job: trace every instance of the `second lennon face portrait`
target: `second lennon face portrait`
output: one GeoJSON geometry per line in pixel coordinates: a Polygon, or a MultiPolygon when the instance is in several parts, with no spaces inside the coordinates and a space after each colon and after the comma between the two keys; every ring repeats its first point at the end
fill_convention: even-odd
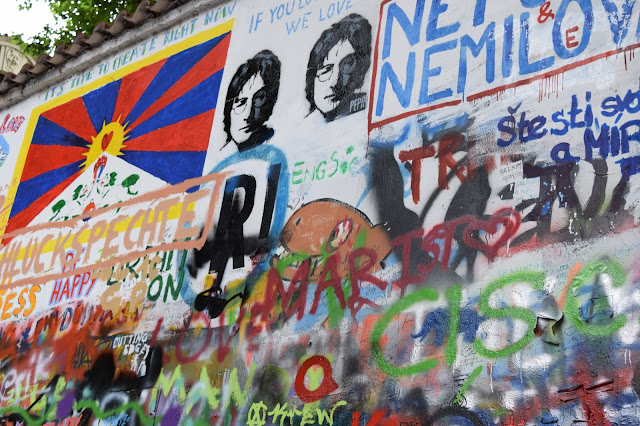
{"type": "Polygon", "coordinates": [[[362,110],[365,104],[366,93],[361,91],[364,85],[365,77],[371,62],[371,45],[372,39],[371,26],[365,18],[357,14],[350,14],[324,31],[316,42],[311,51],[309,58],[306,76],[306,97],[310,105],[309,113],[318,110],[327,121],[362,110]],[[351,104],[359,106],[354,109],[351,104]]]}
{"type": "Polygon", "coordinates": [[[315,86],[313,95],[317,110],[325,114],[337,108],[342,97],[339,91],[341,87],[345,87],[345,82],[349,79],[355,68],[357,60],[355,51],[349,40],[342,40],[329,51],[328,55],[324,60],[321,67],[317,70],[315,86]]]}

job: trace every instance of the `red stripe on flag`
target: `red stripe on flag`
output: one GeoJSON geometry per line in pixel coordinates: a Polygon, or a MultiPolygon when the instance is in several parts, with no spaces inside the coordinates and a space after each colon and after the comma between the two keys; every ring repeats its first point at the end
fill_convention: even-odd
{"type": "Polygon", "coordinates": [[[124,121],[149,85],[153,80],[166,61],[166,59],[160,61],[145,67],[137,71],[122,78],[112,120],[113,122],[121,116],[124,121]]]}
{"type": "Polygon", "coordinates": [[[167,126],[145,134],[141,136],[124,142],[123,151],[127,150],[138,151],[204,151],[208,149],[209,140],[215,109],[213,109],[188,119],[183,120],[173,125],[167,126]]]}
{"type": "Polygon", "coordinates": [[[41,115],[74,134],[88,142],[91,142],[91,137],[97,135],[82,99],[79,97],[43,113],[41,115]]]}
{"type": "MultiPolygon", "coordinates": [[[[132,129],[192,89],[197,85],[223,68],[226,61],[226,56],[230,39],[230,34],[228,34],[208,53],[197,63],[168,90],[148,108],[145,112],[140,115],[130,127],[132,129]]],[[[212,104],[212,109],[216,106],[212,104]]]]}
{"type": "Polygon", "coordinates": [[[82,154],[88,151],[86,148],[78,147],[70,147],[55,145],[31,145],[20,181],[23,182],[39,175],[72,163],[87,159],[82,154]]]}

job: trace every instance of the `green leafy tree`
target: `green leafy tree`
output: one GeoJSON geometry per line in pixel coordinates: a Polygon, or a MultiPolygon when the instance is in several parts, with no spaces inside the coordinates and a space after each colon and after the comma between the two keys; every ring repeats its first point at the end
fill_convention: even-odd
{"type": "Polygon", "coordinates": [[[25,41],[21,35],[12,36],[13,40],[21,46],[26,53],[37,57],[43,53],[51,54],[57,45],[61,43],[70,44],[80,32],[91,34],[95,26],[101,21],[110,24],[121,10],[126,10],[133,14],[139,4],[139,0],[15,0],[20,2],[19,9],[30,10],[34,1],[42,1],[47,3],[57,23],[63,23],[60,29],[54,29],[47,25],[31,42],[25,41]]]}
{"type": "Polygon", "coordinates": [[[127,193],[130,195],[137,195],[139,191],[133,192],[131,191],[131,187],[136,184],[139,179],[140,176],[136,174],[132,174],[126,178],[122,183],[121,185],[125,188],[127,189],[127,193]]]}
{"type": "Polygon", "coordinates": [[[65,205],[66,204],[65,200],[61,199],[52,207],[52,211],[56,214],[48,220],[51,221],[57,217],[61,210],[65,205]]]}
{"type": "Polygon", "coordinates": [[[107,185],[110,186],[114,186],[116,181],[117,173],[115,172],[111,172],[109,176],[110,176],[110,179],[107,185]]]}
{"type": "Polygon", "coordinates": [[[83,187],[83,185],[79,185],[75,188],[73,196],[73,200],[76,200],[83,197],[83,195],[81,195],[81,191],[83,187]]]}

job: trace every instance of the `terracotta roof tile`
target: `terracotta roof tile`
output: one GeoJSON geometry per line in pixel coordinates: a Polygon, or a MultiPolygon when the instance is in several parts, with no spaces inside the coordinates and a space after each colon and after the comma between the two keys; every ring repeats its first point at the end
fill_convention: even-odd
{"type": "Polygon", "coordinates": [[[55,49],[53,56],[42,54],[33,67],[29,64],[22,67],[21,71],[16,75],[9,73],[4,74],[0,73],[0,95],[4,95],[16,87],[23,86],[29,81],[42,75],[51,69],[62,65],[70,59],[81,55],[84,51],[98,47],[104,42],[118,36],[127,30],[134,28],[191,0],[158,0],[154,2],[147,0],[142,0],[133,14],[124,10],[120,11],[111,24],[100,22],[95,26],[93,32],[89,35],[82,33],[78,34],[70,46],[62,42],[55,49]]]}

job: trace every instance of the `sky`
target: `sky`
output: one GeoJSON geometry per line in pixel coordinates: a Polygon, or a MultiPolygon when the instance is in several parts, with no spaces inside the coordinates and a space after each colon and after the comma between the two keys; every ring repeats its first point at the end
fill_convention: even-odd
{"type": "Polygon", "coordinates": [[[18,9],[19,0],[0,0],[0,34],[6,34],[10,35],[17,34],[24,34],[26,41],[41,31],[48,24],[54,27],[56,22],[49,10],[48,5],[42,1],[34,0],[32,9],[28,11],[18,9]]]}

